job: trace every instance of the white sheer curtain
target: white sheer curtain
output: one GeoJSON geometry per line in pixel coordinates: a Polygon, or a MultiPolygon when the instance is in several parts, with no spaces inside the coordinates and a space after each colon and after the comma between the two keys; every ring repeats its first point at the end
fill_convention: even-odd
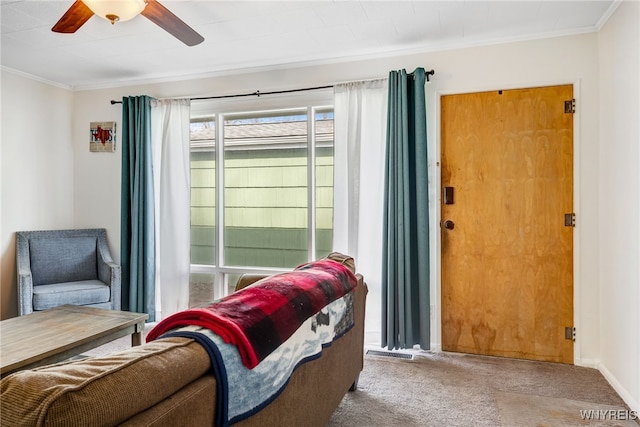
{"type": "Polygon", "coordinates": [[[387,114],[387,78],[371,81],[355,82],[336,85],[334,89],[334,231],[333,240],[334,250],[350,255],[355,258],[357,271],[362,273],[369,288],[366,311],[365,328],[365,345],[380,347],[381,327],[381,276],[383,208],[385,161],[385,145],[387,114]]]}
{"type": "Polygon", "coordinates": [[[188,308],[189,299],[190,251],[190,151],[189,145],[190,133],[190,99],[176,99],[172,100],[151,100],[151,133],[153,160],[156,230],[156,309],[160,308],[160,313],[156,313],[158,320],[176,312],[188,308]]]}

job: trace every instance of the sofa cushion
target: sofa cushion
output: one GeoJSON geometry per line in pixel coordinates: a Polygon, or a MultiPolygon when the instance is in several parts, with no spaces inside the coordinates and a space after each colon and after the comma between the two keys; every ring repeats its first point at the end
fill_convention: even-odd
{"type": "Polygon", "coordinates": [[[111,290],[109,286],[98,280],[82,280],[84,281],[68,282],[34,286],[33,293],[33,310],[44,310],[64,304],[85,305],[104,303],[108,303],[110,299],[111,290]]]}
{"type": "Polygon", "coordinates": [[[97,280],[97,238],[89,236],[73,237],[33,238],[29,240],[30,262],[33,281],[34,285],[47,284],[85,280],[97,280]]]}
{"type": "Polygon", "coordinates": [[[2,425],[21,426],[98,426],[119,424],[165,399],[203,375],[210,369],[210,360],[205,350],[197,343],[189,338],[175,338],[161,339],[106,356],[53,365],[17,372],[9,375],[0,381],[0,410],[2,425]]]}

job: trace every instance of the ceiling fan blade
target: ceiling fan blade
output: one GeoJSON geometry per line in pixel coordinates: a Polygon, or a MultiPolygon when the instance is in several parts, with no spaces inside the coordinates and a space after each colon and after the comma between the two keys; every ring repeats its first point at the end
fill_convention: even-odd
{"type": "Polygon", "coordinates": [[[155,0],[147,0],[147,4],[141,13],[144,16],[187,45],[192,46],[197,45],[205,39],[160,3],[155,0]]]}
{"type": "Polygon", "coordinates": [[[52,28],[52,31],[62,33],[74,33],[90,18],[95,14],[81,1],[76,0],[72,5],[52,28]]]}

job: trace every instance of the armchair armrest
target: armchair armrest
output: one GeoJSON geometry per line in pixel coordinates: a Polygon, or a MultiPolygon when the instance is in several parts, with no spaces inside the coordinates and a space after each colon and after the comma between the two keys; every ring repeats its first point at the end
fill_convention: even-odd
{"type": "Polygon", "coordinates": [[[115,310],[121,310],[121,267],[112,260],[106,241],[107,240],[98,239],[98,278],[102,281],[110,286],[111,294],[112,308],[115,310]]]}
{"type": "Polygon", "coordinates": [[[25,315],[33,312],[33,279],[31,270],[28,241],[18,233],[16,233],[16,262],[17,276],[18,298],[18,311],[19,315],[25,315]]]}
{"type": "Polygon", "coordinates": [[[32,299],[33,291],[33,284],[32,275],[30,269],[22,267],[24,268],[19,268],[17,273],[18,287],[19,315],[25,315],[33,312],[33,303],[32,299]]]}

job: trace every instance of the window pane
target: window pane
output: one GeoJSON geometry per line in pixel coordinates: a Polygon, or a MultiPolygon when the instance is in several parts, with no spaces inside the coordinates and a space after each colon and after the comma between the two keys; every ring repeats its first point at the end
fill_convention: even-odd
{"type": "Polygon", "coordinates": [[[318,110],[315,115],[316,125],[316,166],[315,170],[316,178],[316,187],[315,191],[316,203],[316,258],[320,258],[324,257],[330,253],[332,249],[333,201],[333,165],[334,145],[333,110],[318,110]]]}
{"type": "Polygon", "coordinates": [[[214,300],[215,280],[215,274],[199,273],[192,273],[190,276],[189,308],[206,306],[214,300]]]}
{"type": "Polygon", "coordinates": [[[308,215],[307,176],[307,124],[306,110],[297,112],[233,117],[227,118],[224,123],[225,171],[225,239],[224,256],[225,264],[231,266],[292,267],[307,261],[307,219],[308,215]]]}
{"type": "Polygon", "coordinates": [[[215,265],[216,256],[215,247],[215,232],[216,180],[215,127],[215,120],[192,121],[191,126],[191,264],[198,264],[215,265]]]}
{"type": "Polygon", "coordinates": [[[227,289],[226,288],[227,294],[231,294],[235,291],[235,287],[238,281],[238,279],[243,275],[239,274],[225,274],[226,285],[227,289]]]}

